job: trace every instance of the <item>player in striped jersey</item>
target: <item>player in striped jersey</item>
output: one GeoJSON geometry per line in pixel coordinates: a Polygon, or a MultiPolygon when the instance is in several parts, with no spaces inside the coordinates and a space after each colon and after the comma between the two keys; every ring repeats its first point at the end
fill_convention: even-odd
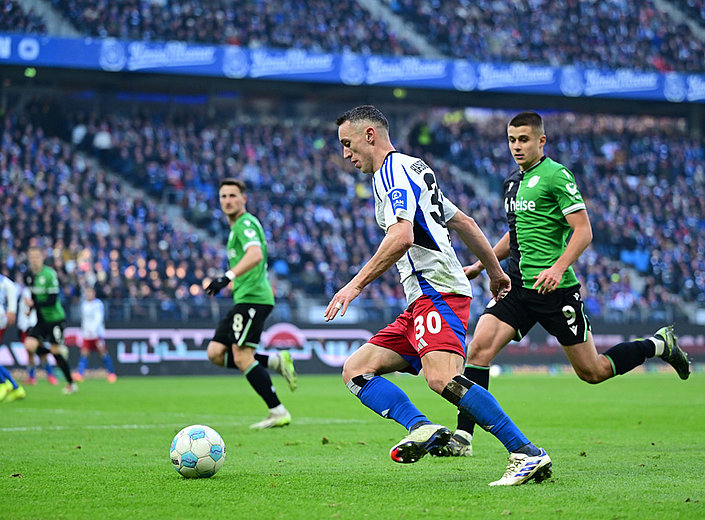
{"type": "Polygon", "coordinates": [[[97,352],[102,358],[104,366],[108,372],[107,380],[110,384],[116,382],[117,378],[112,360],[105,341],[105,309],[103,301],[96,297],[96,288],[87,286],[84,291],[84,298],[80,305],[82,342],[80,357],[77,369],[73,376],[76,381],[83,381],[88,362],[88,357],[91,351],[97,352]]]}
{"type": "Polygon", "coordinates": [[[396,462],[411,463],[448,443],[452,435],[447,428],[433,423],[413,405],[402,390],[380,375],[403,370],[417,375],[422,368],[430,388],[469,415],[501,441],[510,453],[510,462],[503,477],[490,485],[510,485],[521,484],[531,479],[541,480],[550,474],[551,461],[545,451],[533,445],[517,427],[488,392],[462,375],[471,293],[471,287],[451,246],[447,225],[454,229],[489,270],[491,290],[496,297],[510,288],[510,280],[502,270],[485,236],[473,220],[461,212],[443,196],[432,170],[423,160],[399,153],[390,142],[388,120],[377,108],[367,105],[351,109],[337,119],[338,136],[343,148],[343,156],[364,173],[371,174],[377,222],[386,233],[377,251],[355,277],[332,298],[324,314],[326,321],[333,320],[339,311],[343,316],[349,305],[367,285],[396,264],[408,302],[407,310],[349,357],[343,368],[343,379],[350,390],[363,404],[382,416],[394,420],[409,430],[409,434],[390,450],[390,456],[396,462]]]}

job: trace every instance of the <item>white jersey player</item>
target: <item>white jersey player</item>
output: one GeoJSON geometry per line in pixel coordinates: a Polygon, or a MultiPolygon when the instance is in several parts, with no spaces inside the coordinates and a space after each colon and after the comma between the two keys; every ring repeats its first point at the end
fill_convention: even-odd
{"type": "Polygon", "coordinates": [[[84,380],[84,374],[87,367],[88,356],[92,350],[102,356],[104,365],[108,372],[108,381],[112,383],[117,380],[112,360],[108,352],[105,340],[105,312],[104,303],[100,299],[96,297],[96,290],[92,287],[87,287],[84,292],[84,298],[80,305],[81,313],[81,329],[82,335],[81,354],[77,370],[72,375],[75,380],[80,381],[84,380]]]}
{"type": "Polygon", "coordinates": [[[390,449],[390,456],[395,462],[412,463],[427,454],[442,448],[451,441],[451,431],[441,425],[433,424],[412,403],[401,389],[381,375],[399,370],[418,374],[422,367],[429,387],[458,408],[459,412],[472,416],[508,449],[511,461],[503,477],[490,485],[517,485],[532,479],[541,480],[550,474],[551,461],[546,452],[530,443],[488,392],[462,375],[465,356],[465,342],[471,299],[471,287],[451,246],[446,226],[456,231],[487,268],[491,290],[496,298],[511,287],[510,279],[502,270],[489,242],[475,222],[444,199],[433,172],[423,160],[397,152],[390,140],[388,119],[376,108],[367,104],[348,111],[336,120],[344,157],[363,173],[372,174],[377,223],[385,232],[385,236],[373,256],[346,285],[335,294],[324,313],[326,321],[333,320],[340,310],[342,316],[350,304],[366,286],[396,264],[409,306],[397,319],[376,334],[349,357],[343,368],[343,379],[349,389],[363,404],[383,417],[392,419],[409,430],[408,435],[390,449]]]}
{"type": "Polygon", "coordinates": [[[29,329],[37,324],[37,316],[36,309],[27,305],[27,301],[31,299],[31,291],[28,287],[23,287],[20,292],[18,307],[17,326],[20,332],[20,338],[23,343],[26,335],[26,334],[29,329]]]}
{"type": "Polygon", "coordinates": [[[17,317],[18,295],[18,287],[13,281],[0,273],[0,340],[8,327],[14,325],[17,317]]]}
{"type": "Polygon", "coordinates": [[[89,340],[104,339],[105,333],[105,321],[104,305],[102,301],[94,296],[94,290],[88,289],[86,298],[81,303],[81,326],[82,336],[84,340],[89,340]],[[90,300],[88,295],[90,293],[90,300]]]}
{"type": "Polygon", "coordinates": [[[403,219],[413,223],[414,244],[396,263],[409,305],[422,295],[430,296],[439,293],[452,293],[472,296],[471,286],[452,247],[446,224],[457,212],[457,207],[444,197],[436,182],[434,172],[423,160],[397,152],[390,152],[380,168],[373,176],[373,185],[376,219],[379,226],[386,232],[388,227],[403,219]]]}

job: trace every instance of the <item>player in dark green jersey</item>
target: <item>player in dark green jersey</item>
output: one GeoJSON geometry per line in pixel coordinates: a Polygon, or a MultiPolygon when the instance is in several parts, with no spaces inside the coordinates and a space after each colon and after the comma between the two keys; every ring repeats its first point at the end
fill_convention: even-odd
{"type": "Polygon", "coordinates": [[[266,367],[277,370],[287,381],[292,391],[296,386],[296,375],[289,351],[282,351],[274,355],[256,354],[264,324],[274,305],[273,293],[267,277],[267,245],[263,229],[258,219],[246,211],[246,184],[240,180],[229,178],[220,181],[219,192],[221,209],[228,219],[230,231],[227,243],[228,270],[221,276],[212,281],[205,291],[213,296],[232,282],[234,307],[219,324],[207,349],[209,360],[216,365],[241,370],[255,391],[262,397],[269,409],[269,416],[262,421],[254,424],[250,428],[259,429],[286,426],[291,422],[290,414],[278,399],[266,367]]]}
{"type": "MultiPolygon", "coordinates": [[[[690,367],[686,354],[680,349],[672,326],[661,328],[650,338],[616,344],[603,354],[598,355],[580,294],[580,286],[572,266],[592,240],[592,230],[585,205],[571,170],[543,155],[546,139],[542,118],[534,112],[525,112],[513,117],[508,126],[509,148],[518,167],[504,182],[504,204],[510,229],[493,248],[498,260],[509,259],[507,272],[512,282],[511,291],[498,301],[491,301],[478,321],[471,343],[464,375],[487,389],[489,382],[489,365],[501,349],[512,340],[519,340],[538,322],[559,341],[579,378],[591,384],[599,383],[619,374],[623,374],[642,364],[649,358],[657,356],[673,366],[681,379],[688,379],[690,367]]],[[[466,416],[459,415],[457,429],[452,441],[441,455],[467,456],[472,454],[471,444],[474,422],[466,416]]],[[[464,268],[467,278],[474,278],[484,269],[480,261],[464,268]]]]}
{"type": "Polygon", "coordinates": [[[65,348],[64,343],[65,312],[58,298],[59,294],[59,283],[56,271],[44,264],[45,256],[43,249],[38,246],[31,246],[28,250],[28,256],[29,268],[25,274],[25,285],[31,290],[32,296],[31,300],[28,304],[30,308],[35,308],[37,315],[37,323],[27,331],[24,345],[31,356],[35,353],[41,356],[51,352],[64,375],[68,384],[63,393],[70,394],[77,391],[77,386],[72,377],[69,366],[62,352],[65,348]],[[43,344],[44,340],[49,343],[49,350],[43,344]]]}

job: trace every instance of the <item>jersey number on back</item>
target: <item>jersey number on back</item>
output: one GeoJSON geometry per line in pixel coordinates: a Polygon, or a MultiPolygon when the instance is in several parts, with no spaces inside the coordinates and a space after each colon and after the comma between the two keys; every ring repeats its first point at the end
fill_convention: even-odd
{"type": "Polygon", "coordinates": [[[431,193],[431,204],[435,206],[435,210],[431,211],[430,214],[436,223],[445,228],[446,226],[443,209],[440,198],[440,191],[438,188],[434,174],[431,172],[427,172],[424,176],[424,181],[426,184],[428,189],[431,193]]]}

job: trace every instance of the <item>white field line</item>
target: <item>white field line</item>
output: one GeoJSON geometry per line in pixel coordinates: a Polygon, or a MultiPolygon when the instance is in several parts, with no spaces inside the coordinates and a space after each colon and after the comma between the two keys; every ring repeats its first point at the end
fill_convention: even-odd
{"type": "MultiPolygon", "coordinates": [[[[6,427],[0,427],[0,432],[6,433],[17,432],[35,432],[58,431],[85,430],[127,430],[150,429],[177,428],[182,427],[182,423],[165,423],[163,424],[127,424],[83,425],[84,424],[70,425],[34,426],[6,427]]],[[[329,419],[306,417],[294,417],[295,424],[310,425],[356,424],[369,424],[371,421],[355,419],[329,419]]],[[[247,426],[252,420],[256,420],[260,417],[253,417],[248,420],[233,421],[225,422],[215,419],[209,422],[216,422],[219,426],[247,426]]],[[[204,421],[202,417],[200,422],[207,422],[209,421],[204,421]]]]}

